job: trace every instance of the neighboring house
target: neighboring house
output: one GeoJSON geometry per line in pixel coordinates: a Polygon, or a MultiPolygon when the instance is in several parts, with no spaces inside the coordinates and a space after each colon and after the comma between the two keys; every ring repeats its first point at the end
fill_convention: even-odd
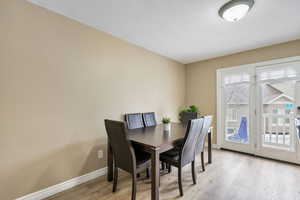
{"type": "MultiPolygon", "coordinates": [[[[283,83],[281,84],[272,85],[270,84],[264,84],[262,89],[263,105],[263,115],[265,127],[264,126],[265,133],[273,132],[272,133],[277,132],[281,134],[283,132],[288,133],[293,110],[293,105],[294,99],[290,96],[293,96],[293,91],[289,85],[283,83]]],[[[226,86],[226,101],[227,105],[226,116],[226,120],[227,134],[236,134],[240,126],[242,116],[243,117],[247,117],[249,119],[249,84],[237,84],[239,85],[226,86]]]]}
{"type": "Polygon", "coordinates": [[[263,104],[263,110],[264,122],[265,126],[264,129],[266,133],[276,133],[276,132],[280,134],[284,133],[288,134],[290,130],[290,122],[292,121],[293,113],[293,107],[294,99],[290,96],[293,96],[293,92],[291,89],[287,88],[284,92],[274,86],[269,84],[265,84],[263,90],[263,97],[264,95],[263,104]]]}

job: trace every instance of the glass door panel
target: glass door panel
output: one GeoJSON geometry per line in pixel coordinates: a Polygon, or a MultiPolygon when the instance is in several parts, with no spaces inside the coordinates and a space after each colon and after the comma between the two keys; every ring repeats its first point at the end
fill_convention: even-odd
{"type": "Polygon", "coordinates": [[[249,144],[249,101],[250,87],[249,83],[238,83],[234,84],[224,86],[225,100],[225,114],[226,112],[225,119],[225,135],[226,141],[245,144],[249,144]]]}
{"type": "Polygon", "coordinates": [[[297,134],[298,128],[297,124],[300,124],[297,113],[300,106],[300,95],[296,95],[300,92],[299,82],[300,76],[300,62],[291,62],[289,63],[284,63],[272,65],[265,67],[257,68],[256,72],[258,77],[257,84],[257,103],[258,114],[257,117],[257,124],[259,137],[258,138],[258,146],[256,152],[257,155],[290,162],[299,163],[298,153],[299,149],[297,134]]]}
{"type": "Polygon", "coordinates": [[[296,81],[283,81],[276,83],[271,83],[269,82],[260,84],[262,96],[262,122],[262,144],[264,147],[275,148],[282,148],[291,151],[295,150],[293,146],[295,135],[294,123],[295,115],[294,111],[295,107],[295,87],[296,81]]]}
{"type": "Polygon", "coordinates": [[[254,74],[254,67],[252,66],[245,69],[246,68],[241,69],[239,68],[228,69],[224,70],[221,74],[222,85],[220,86],[221,90],[221,99],[220,103],[222,108],[222,117],[221,115],[222,123],[222,147],[228,149],[244,152],[253,152],[253,138],[251,134],[252,127],[253,103],[253,92],[254,86],[253,82],[254,74]]]}

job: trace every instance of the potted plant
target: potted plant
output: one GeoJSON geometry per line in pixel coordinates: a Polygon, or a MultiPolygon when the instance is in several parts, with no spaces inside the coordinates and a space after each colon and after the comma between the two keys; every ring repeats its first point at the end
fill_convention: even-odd
{"type": "Polygon", "coordinates": [[[183,123],[187,123],[189,120],[198,118],[199,110],[198,106],[192,105],[190,106],[189,107],[182,110],[181,111],[179,114],[180,118],[180,121],[183,123]]]}
{"type": "Polygon", "coordinates": [[[171,127],[171,122],[170,118],[166,117],[165,116],[162,120],[163,125],[164,129],[164,131],[170,131],[171,127]]]}

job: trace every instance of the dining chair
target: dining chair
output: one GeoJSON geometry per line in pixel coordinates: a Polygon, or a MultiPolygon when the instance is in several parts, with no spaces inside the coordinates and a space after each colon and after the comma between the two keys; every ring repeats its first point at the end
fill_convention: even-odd
{"type": "Polygon", "coordinates": [[[150,154],[145,152],[139,151],[134,150],[131,143],[127,138],[127,133],[125,125],[123,122],[116,121],[105,119],[105,125],[106,131],[111,145],[114,158],[114,167],[113,188],[113,192],[115,192],[117,188],[118,176],[118,168],[119,168],[131,174],[132,176],[132,194],[131,199],[134,200],[136,199],[136,193],[137,173],[141,172],[142,170],[147,169],[147,177],[149,177],[150,158],[150,154]]]}
{"type": "Polygon", "coordinates": [[[142,128],[144,127],[143,118],[141,113],[134,113],[130,114],[125,114],[125,119],[127,126],[128,129],[133,129],[142,128]]]}
{"type": "MultiPolygon", "coordinates": [[[[197,156],[200,152],[201,154],[201,159],[202,171],[205,171],[204,157],[204,153],[205,145],[206,138],[210,130],[213,118],[212,116],[206,116],[202,117],[204,119],[203,126],[203,127],[199,136],[197,140],[196,149],[196,154],[197,156]]],[[[183,140],[178,140],[175,145],[177,146],[174,148],[180,149],[180,148],[183,144],[183,140]]],[[[168,170],[169,172],[171,171],[170,166],[168,166],[168,170]]]]}
{"type": "Polygon", "coordinates": [[[156,126],[157,124],[155,116],[155,113],[153,112],[147,112],[149,113],[144,113],[142,114],[143,118],[143,120],[146,128],[147,127],[156,126]]]}
{"type": "Polygon", "coordinates": [[[197,140],[196,149],[196,155],[200,153],[201,153],[201,159],[202,171],[205,171],[204,158],[204,154],[205,144],[206,138],[210,130],[213,118],[212,116],[204,116],[203,129],[202,127],[201,133],[198,138],[197,140]]]}
{"type": "Polygon", "coordinates": [[[182,168],[188,164],[191,164],[193,183],[196,184],[197,180],[196,182],[195,161],[196,150],[197,138],[198,138],[203,126],[203,122],[204,120],[205,119],[201,118],[200,119],[196,119],[192,120],[189,121],[188,124],[184,140],[183,141],[183,145],[179,148],[174,148],[166,152],[161,154],[160,159],[163,162],[176,167],[178,168],[178,180],[180,196],[183,196],[182,181],[182,168]]]}

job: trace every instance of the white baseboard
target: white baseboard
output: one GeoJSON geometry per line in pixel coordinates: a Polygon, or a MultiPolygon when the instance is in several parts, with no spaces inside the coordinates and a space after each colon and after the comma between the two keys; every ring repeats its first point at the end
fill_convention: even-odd
{"type": "MultiPolygon", "coordinates": [[[[212,144],[212,149],[220,149],[221,147],[217,144],[212,144]]],[[[208,147],[208,144],[206,142],[205,147],[208,147]]]]}
{"type": "Polygon", "coordinates": [[[221,148],[220,145],[216,144],[212,144],[212,148],[215,149],[220,149],[221,148]]]}
{"type": "MultiPolygon", "coordinates": [[[[99,169],[89,173],[66,181],[62,183],[57,184],[44,189],[18,198],[15,200],[41,200],[46,198],[63,191],[67,190],[71,188],[99,177],[105,175],[107,171],[107,167],[104,168],[100,169],[99,169]]],[[[219,145],[215,144],[212,144],[212,148],[215,149],[220,149],[219,145]]],[[[208,144],[204,145],[207,146],[207,145],[208,144]]]]}
{"type": "Polygon", "coordinates": [[[71,188],[76,186],[94,179],[99,177],[105,175],[107,171],[107,167],[104,168],[100,169],[99,169],[89,173],[69,180],[62,183],[57,184],[44,189],[18,198],[15,200],[40,200],[44,199],[53,195],[71,188]]]}

